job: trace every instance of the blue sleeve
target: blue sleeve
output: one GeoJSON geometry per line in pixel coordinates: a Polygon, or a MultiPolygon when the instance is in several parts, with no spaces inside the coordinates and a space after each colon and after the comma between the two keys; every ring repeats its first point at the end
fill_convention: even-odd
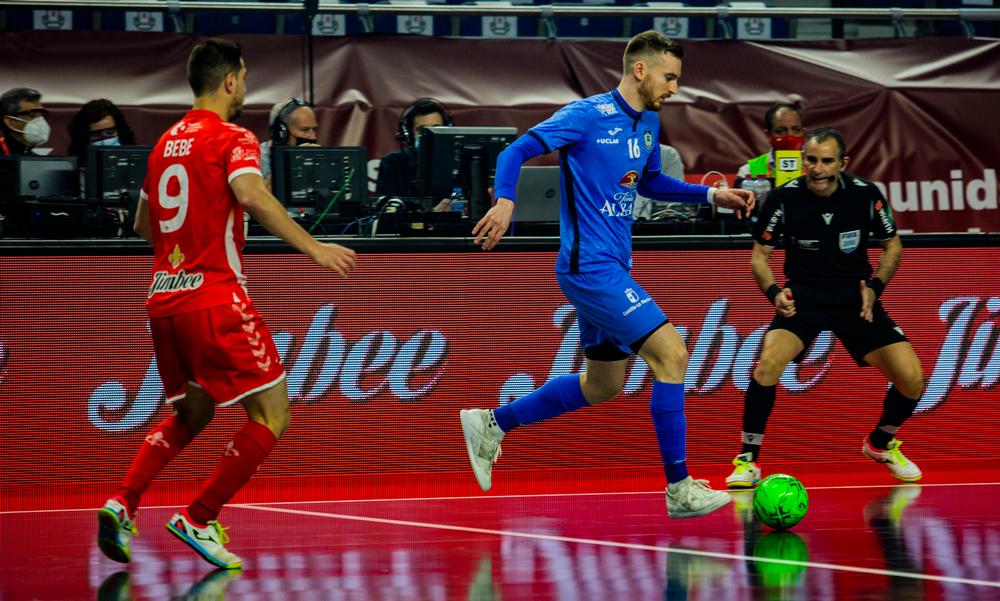
{"type": "Polygon", "coordinates": [[[576,101],[560,109],[546,120],[531,128],[528,134],[534,136],[542,145],[545,153],[552,152],[576,143],[585,137],[592,115],[596,114],[587,104],[581,101],[576,101]]]}
{"type": "MultiPolygon", "coordinates": [[[[684,182],[659,172],[645,171],[639,181],[637,190],[640,195],[657,201],[695,203],[708,204],[708,186],[693,184],[684,182]]],[[[660,163],[659,158],[655,162],[660,163]]]]}
{"type": "Polygon", "coordinates": [[[505,198],[515,201],[516,188],[522,164],[527,161],[546,152],[541,143],[534,137],[529,134],[522,135],[499,154],[497,160],[494,183],[495,191],[494,198],[505,198]]]}
{"type": "Polygon", "coordinates": [[[563,107],[546,120],[533,127],[501,153],[498,157],[495,175],[495,198],[506,198],[516,201],[516,187],[520,172],[521,165],[532,158],[555,151],[583,139],[588,123],[587,105],[578,101],[563,107]]]}

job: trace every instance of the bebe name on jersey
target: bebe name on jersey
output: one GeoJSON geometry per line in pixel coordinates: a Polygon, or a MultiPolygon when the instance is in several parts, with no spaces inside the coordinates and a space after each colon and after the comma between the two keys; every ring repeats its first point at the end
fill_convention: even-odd
{"type": "Polygon", "coordinates": [[[156,294],[175,292],[185,290],[194,290],[198,288],[203,284],[204,278],[203,274],[199,273],[188,274],[182,269],[175,274],[172,274],[166,271],[158,271],[153,274],[153,281],[150,287],[148,296],[151,297],[156,294]]]}
{"type": "Polygon", "coordinates": [[[168,140],[165,144],[163,158],[188,156],[190,154],[193,144],[193,138],[184,138],[186,139],[174,140],[168,140]]]}

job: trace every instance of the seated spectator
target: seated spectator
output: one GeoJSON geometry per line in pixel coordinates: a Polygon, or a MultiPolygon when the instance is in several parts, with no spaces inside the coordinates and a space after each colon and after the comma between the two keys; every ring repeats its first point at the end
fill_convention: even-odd
{"type": "Polygon", "coordinates": [[[311,104],[300,98],[289,98],[275,104],[272,108],[269,115],[269,139],[261,144],[261,163],[263,179],[269,190],[271,189],[272,167],[271,151],[274,146],[319,146],[318,139],[318,122],[316,114],[311,104]]]}
{"type": "Polygon", "coordinates": [[[127,123],[120,109],[108,99],[95,99],[84,104],[71,120],[68,129],[70,140],[67,151],[68,155],[77,157],[81,169],[85,167],[88,145],[112,146],[136,145],[135,134],[127,123]]]}
{"type": "MultiPolygon", "coordinates": [[[[442,103],[433,98],[426,97],[418,99],[405,108],[400,115],[395,137],[400,144],[400,150],[386,154],[380,161],[375,193],[376,197],[395,197],[402,198],[419,196],[420,192],[416,187],[417,172],[417,149],[419,142],[419,134],[425,127],[453,125],[453,119],[442,103]]],[[[447,211],[450,207],[450,199],[441,199],[432,210],[436,212],[447,211]]]]}
{"type": "MultiPolygon", "coordinates": [[[[637,194],[633,209],[633,218],[638,219],[659,219],[665,216],[664,212],[668,210],[672,217],[688,219],[697,215],[699,205],[692,203],[674,203],[654,201],[637,194]]],[[[662,173],[679,180],[684,181],[684,167],[682,159],[679,153],[674,147],[664,144],[660,144],[662,173]]]]}
{"type": "Polygon", "coordinates": [[[0,149],[0,154],[8,156],[35,154],[44,154],[35,150],[48,141],[51,128],[45,117],[48,113],[41,103],[41,94],[36,90],[24,87],[7,90],[0,98],[0,149]]]}

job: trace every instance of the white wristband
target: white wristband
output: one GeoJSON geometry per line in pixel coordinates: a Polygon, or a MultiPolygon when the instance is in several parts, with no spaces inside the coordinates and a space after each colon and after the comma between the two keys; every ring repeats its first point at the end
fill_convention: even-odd
{"type": "Polygon", "coordinates": [[[710,205],[714,204],[714,196],[717,189],[714,186],[710,186],[707,191],[707,196],[708,204],[710,205]]]}

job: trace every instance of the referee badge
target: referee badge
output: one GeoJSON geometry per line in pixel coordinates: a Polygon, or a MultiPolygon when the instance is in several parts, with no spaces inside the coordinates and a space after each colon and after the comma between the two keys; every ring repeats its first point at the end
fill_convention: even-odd
{"type": "Polygon", "coordinates": [[[846,253],[850,253],[854,251],[858,248],[860,240],[860,229],[847,232],[843,232],[839,234],[839,247],[842,252],[846,253]]]}
{"type": "Polygon", "coordinates": [[[652,150],[653,144],[653,138],[651,132],[645,131],[643,137],[644,145],[646,150],[648,151],[652,150]]]}

